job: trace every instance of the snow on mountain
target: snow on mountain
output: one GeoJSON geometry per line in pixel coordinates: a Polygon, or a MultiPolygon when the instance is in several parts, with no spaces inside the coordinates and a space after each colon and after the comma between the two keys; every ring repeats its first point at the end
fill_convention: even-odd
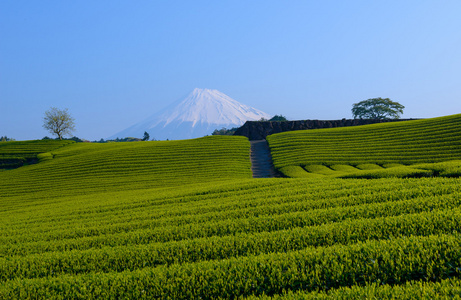
{"type": "Polygon", "coordinates": [[[206,135],[210,135],[216,129],[237,127],[242,125],[249,120],[258,120],[262,118],[270,119],[270,115],[249,106],[242,104],[217,90],[195,88],[185,99],[176,102],[148,118],[110,137],[110,139],[116,138],[133,137],[142,137],[145,131],[149,132],[150,137],[160,140],[169,139],[185,139],[201,137],[206,135]]]}

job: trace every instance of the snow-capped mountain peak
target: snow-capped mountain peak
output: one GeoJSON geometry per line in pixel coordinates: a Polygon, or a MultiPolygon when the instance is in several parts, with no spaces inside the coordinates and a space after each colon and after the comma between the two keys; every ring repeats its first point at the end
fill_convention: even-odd
{"type": "Polygon", "coordinates": [[[268,114],[246,105],[242,104],[217,90],[195,88],[192,92],[183,99],[176,102],[145,120],[126,129],[113,136],[114,137],[142,137],[145,130],[153,137],[157,139],[177,139],[194,138],[211,134],[214,129],[237,127],[242,125],[249,120],[258,120],[262,118],[271,118],[268,114]]]}
{"type": "Polygon", "coordinates": [[[198,123],[223,124],[228,124],[241,125],[248,120],[255,120],[268,115],[265,113],[240,103],[217,90],[195,88],[187,97],[170,110],[166,111],[161,115],[161,119],[165,121],[165,126],[174,121],[191,122],[193,127],[198,123]]]}

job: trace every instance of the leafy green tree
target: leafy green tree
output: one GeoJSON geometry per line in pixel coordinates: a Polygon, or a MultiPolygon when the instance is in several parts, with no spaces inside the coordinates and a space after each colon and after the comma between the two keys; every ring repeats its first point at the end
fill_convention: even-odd
{"type": "Polygon", "coordinates": [[[45,113],[44,122],[43,127],[51,133],[57,136],[61,141],[64,135],[70,135],[75,129],[75,120],[71,116],[67,108],[62,110],[52,107],[47,111],[45,113]]]}
{"type": "Polygon", "coordinates": [[[353,104],[352,113],[354,118],[367,119],[398,119],[403,112],[404,106],[397,102],[392,101],[388,98],[373,98],[366,100],[353,104]]]}
{"type": "Polygon", "coordinates": [[[148,141],[150,137],[149,133],[146,131],[145,131],[143,136],[142,141],[148,141]]]}
{"type": "Polygon", "coordinates": [[[269,120],[270,121],[287,121],[287,118],[285,116],[281,115],[276,115],[269,120]]]}

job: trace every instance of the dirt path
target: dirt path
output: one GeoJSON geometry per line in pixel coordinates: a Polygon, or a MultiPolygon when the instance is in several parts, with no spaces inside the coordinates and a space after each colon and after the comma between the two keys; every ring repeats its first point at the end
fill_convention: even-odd
{"type": "Polygon", "coordinates": [[[266,178],[279,177],[273,165],[270,150],[268,144],[266,140],[257,140],[253,141],[250,141],[251,145],[251,160],[252,166],[253,178],[266,178]]]}

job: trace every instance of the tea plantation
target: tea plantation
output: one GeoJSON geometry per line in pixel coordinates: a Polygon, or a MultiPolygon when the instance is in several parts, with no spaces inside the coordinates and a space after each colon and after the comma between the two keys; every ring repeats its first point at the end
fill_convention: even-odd
{"type": "Polygon", "coordinates": [[[37,140],[33,141],[12,141],[7,143],[2,141],[0,144],[0,169],[9,169],[19,167],[25,164],[25,163],[38,160],[38,155],[42,153],[46,153],[53,150],[57,149],[68,144],[72,143],[72,141],[65,140],[61,141],[53,140],[37,140]]]}
{"type": "MultiPolygon", "coordinates": [[[[461,114],[441,118],[343,128],[287,132],[268,137],[275,165],[287,178],[252,179],[250,158],[250,142],[244,137],[214,136],[191,140],[102,144],[72,143],[38,149],[33,141],[20,143],[37,157],[38,163],[0,171],[0,299],[344,299],[370,298],[382,299],[451,298],[461,295],[461,130],[461,114]]],[[[2,155],[15,155],[11,142],[0,143],[2,155]]]]}
{"type": "Polygon", "coordinates": [[[321,175],[349,178],[411,177],[437,176],[458,177],[461,173],[461,114],[444,117],[411,121],[329,129],[295,131],[272,135],[267,137],[270,147],[275,167],[289,177],[309,177],[321,175]]]}

